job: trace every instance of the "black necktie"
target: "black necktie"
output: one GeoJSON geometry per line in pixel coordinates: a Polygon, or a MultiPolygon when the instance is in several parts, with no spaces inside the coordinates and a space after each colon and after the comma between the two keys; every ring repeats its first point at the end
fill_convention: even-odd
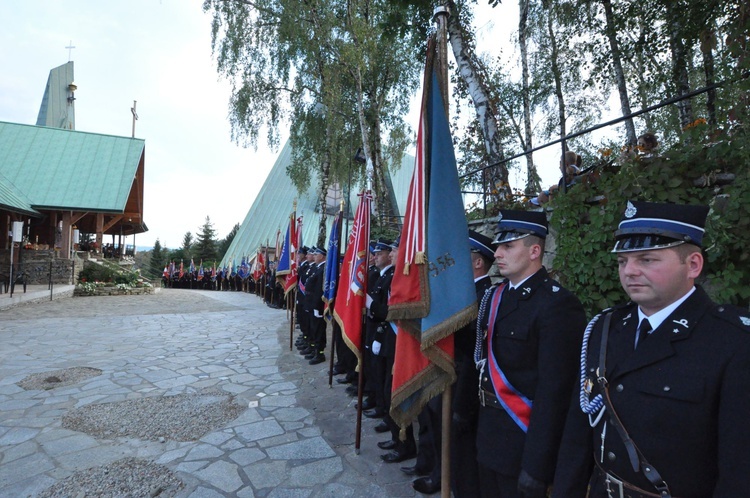
{"type": "Polygon", "coordinates": [[[652,329],[651,325],[648,319],[644,318],[640,323],[638,330],[638,340],[636,344],[636,348],[648,337],[649,333],[652,329]]]}

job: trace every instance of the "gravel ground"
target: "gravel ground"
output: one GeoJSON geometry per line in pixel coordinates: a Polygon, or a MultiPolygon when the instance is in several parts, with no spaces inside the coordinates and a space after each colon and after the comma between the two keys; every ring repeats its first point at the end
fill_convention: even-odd
{"type": "Polygon", "coordinates": [[[233,396],[215,390],[194,394],[183,394],[171,396],[156,396],[113,403],[92,404],[81,407],[63,415],[62,426],[67,429],[83,432],[98,438],[132,437],[152,441],[163,441],[167,439],[177,441],[192,441],[236,418],[247,407],[236,404],[233,396]]]}
{"type": "Polygon", "coordinates": [[[134,458],[127,458],[108,465],[91,468],[77,472],[40,493],[39,498],[89,498],[93,497],[108,498],[117,498],[132,497],[136,498],[155,497],[166,498],[175,496],[184,485],[170,470],[163,466],[147,461],[134,458]]]}
{"type": "Polygon", "coordinates": [[[70,385],[101,375],[102,371],[96,368],[84,367],[75,367],[71,368],[39,373],[30,375],[16,384],[26,390],[47,390],[70,385]]]}
{"type": "MultiPolygon", "coordinates": [[[[156,396],[120,402],[86,405],[63,416],[62,425],[68,429],[83,432],[98,438],[132,437],[147,440],[163,442],[168,439],[178,441],[192,441],[238,417],[247,408],[236,403],[234,397],[218,390],[213,389],[194,394],[184,394],[172,396],[156,396]]],[[[127,458],[110,464],[79,471],[42,492],[38,498],[75,498],[174,497],[185,484],[166,467],[149,461],[132,458],[127,458]]],[[[60,376],[57,371],[39,375],[39,381],[53,374],[60,376]]]]}

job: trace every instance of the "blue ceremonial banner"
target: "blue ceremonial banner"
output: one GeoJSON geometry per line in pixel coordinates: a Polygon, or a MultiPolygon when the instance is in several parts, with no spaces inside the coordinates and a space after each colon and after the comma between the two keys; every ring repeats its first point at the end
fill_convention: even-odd
{"type": "Polygon", "coordinates": [[[323,301],[325,302],[324,315],[327,320],[332,320],[332,313],[333,303],[335,298],[339,273],[340,254],[339,253],[341,234],[341,228],[343,215],[343,211],[339,211],[334,220],[332,226],[328,244],[326,264],[324,286],[323,301]]]}
{"type": "Polygon", "coordinates": [[[468,231],[449,125],[434,64],[434,40],[430,40],[425,70],[423,104],[420,122],[415,167],[404,227],[389,300],[389,321],[397,320],[398,329],[393,374],[391,416],[399,426],[406,427],[432,397],[442,392],[455,381],[453,333],[476,318],[476,294],[471,265],[468,231]]]}
{"type": "Polygon", "coordinates": [[[292,261],[292,244],[295,242],[290,240],[291,221],[287,228],[284,240],[276,270],[277,279],[287,274],[291,271],[292,261]]]}

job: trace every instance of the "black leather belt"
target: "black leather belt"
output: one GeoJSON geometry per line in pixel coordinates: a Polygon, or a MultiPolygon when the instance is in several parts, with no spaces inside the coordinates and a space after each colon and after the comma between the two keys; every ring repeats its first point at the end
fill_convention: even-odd
{"type": "Polygon", "coordinates": [[[494,407],[500,409],[504,409],[500,403],[496,395],[492,392],[482,388],[479,392],[479,398],[481,406],[485,406],[494,407]]]}
{"type": "Polygon", "coordinates": [[[617,476],[602,469],[597,462],[597,470],[604,484],[604,488],[609,498],[662,498],[662,495],[644,490],[634,485],[620,479],[617,476]]]}

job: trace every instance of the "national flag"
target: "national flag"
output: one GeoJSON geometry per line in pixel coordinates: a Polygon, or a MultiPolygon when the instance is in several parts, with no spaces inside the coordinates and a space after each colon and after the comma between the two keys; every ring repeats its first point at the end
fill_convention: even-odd
{"type": "Polygon", "coordinates": [[[237,274],[240,278],[244,280],[247,276],[247,265],[245,257],[244,256],[241,258],[241,262],[237,270],[237,274]]]}
{"type": "Polygon", "coordinates": [[[170,273],[168,265],[167,264],[164,268],[163,272],[163,276],[164,278],[168,278],[170,277],[170,273]]]}
{"type": "Polygon", "coordinates": [[[200,281],[204,278],[204,271],[202,263],[202,260],[201,260],[198,271],[197,280],[200,281]]]}
{"type": "Polygon", "coordinates": [[[298,246],[296,246],[297,240],[296,215],[292,211],[277,266],[276,272],[277,280],[283,285],[285,296],[297,285],[297,263],[296,259],[298,246]]]}
{"type": "Polygon", "coordinates": [[[179,278],[182,278],[184,275],[184,268],[182,259],[180,264],[179,271],[179,278]]]}
{"type": "Polygon", "coordinates": [[[413,421],[426,403],[455,381],[453,333],[476,318],[476,296],[471,267],[467,224],[459,184],[455,158],[449,126],[433,60],[435,43],[433,37],[429,43],[414,171],[408,199],[403,232],[389,299],[389,321],[397,320],[398,330],[393,374],[391,416],[402,428],[413,421]]]}
{"type": "Polygon", "coordinates": [[[360,371],[362,359],[362,324],[367,292],[367,264],[369,252],[370,224],[370,217],[372,198],[370,192],[359,193],[360,201],[355,214],[355,218],[348,239],[348,243],[341,268],[339,280],[341,284],[337,286],[336,297],[337,306],[332,314],[340,326],[345,343],[357,355],[360,371]]]}
{"type": "Polygon", "coordinates": [[[341,233],[343,214],[343,210],[340,210],[335,217],[331,229],[327,252],[326,264],[323,293],[324,309],[324,316],[330,321],[332,318],[333,304],[335,299],[338,279],[339,275],[340,249],[341,233]]]}
{"type": "Polygon", "coordinates": [[[265,257],[262,251],[258,250],[257,259],[256,257],[257,265],[257,275],[254,280],[259,281],[261,277],[265,274],[266,269],[265,268],[265,257]]]}
{"type": "Polygon", "coordinates": [[[174,261],[171,261],[169,267],[169,276],[171,279],[174,275],[176,270],[174,261]]]}
{"type": "Polygon", "coordinates": [[[280,228],[277,229],[276,237],[275,252],[274,256],[275,256],[274,260],[278,262],[279,260],[280,255],[281,251],[280,228]]]}
{"type": "Polygon", "coordinates": [[[189,271],[190,274],[194,274],[196,270],[193,259],[191,258],[190,262],[189,271]]]}
{"type": "Polygon", "coordinates": [[[215,261],[213,265],[212,264],[211,275],[211,280],[214,281],[216,280],[217,274],[216,270],[215,261]]]}

